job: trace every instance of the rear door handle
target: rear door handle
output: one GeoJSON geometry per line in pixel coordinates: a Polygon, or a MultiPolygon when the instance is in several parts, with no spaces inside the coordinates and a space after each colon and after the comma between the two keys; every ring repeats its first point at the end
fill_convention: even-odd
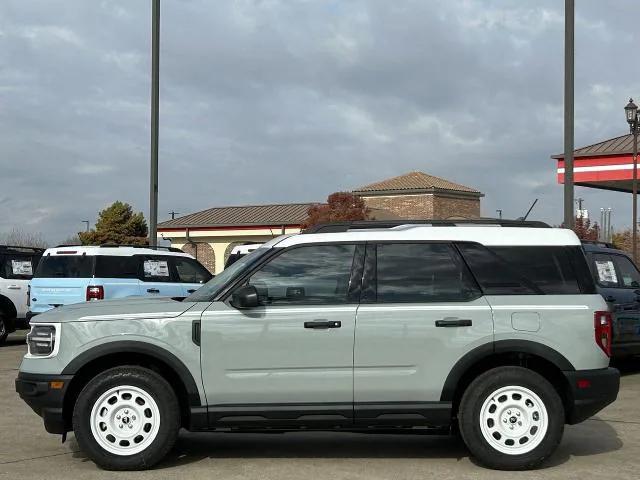
{"type": "Polygon", "coordinates": [[[315,321],[310,321],[304,322],[304,328],[317,329],[341,328],[341,321],[313,320],[315,321]]]}
{"type": "Polygon", "coordinates": [[[7,289],[16,290],[21,290],[21,286],[17,285],[9,285],[8,287],[7,285],[7,289]]]}
{"type": "Polygon", "coordinates": [[[187,293],[193,293],[197,290],[195,289],[189,289],[188,288],[187,293]]]}
{"type": "Polygon", "coordinates": [[[472,319],[460,319],[448,317],[443,319],[435,321],[435,327],[467,327],[472,326],[472,319]]]}
{"type": "Polygon", "coordinates": [[[154,288],[150,288],[146,290],[148,291],[146,292],[151,293],[159,293],[159,289],[154,288]]]}

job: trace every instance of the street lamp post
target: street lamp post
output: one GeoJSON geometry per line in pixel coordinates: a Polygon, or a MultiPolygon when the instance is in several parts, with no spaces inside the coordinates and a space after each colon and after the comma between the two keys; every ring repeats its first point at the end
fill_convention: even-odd
{"type": "Polygon", "coordinates": [[[625,108],[625,112],[627,121],[630,127],[630,131],[633,136],[633,165],[632,188],[632,254],[633,260],[637,265],[637,159],[639,124],[638,108],[631,98],[625,108]]]}

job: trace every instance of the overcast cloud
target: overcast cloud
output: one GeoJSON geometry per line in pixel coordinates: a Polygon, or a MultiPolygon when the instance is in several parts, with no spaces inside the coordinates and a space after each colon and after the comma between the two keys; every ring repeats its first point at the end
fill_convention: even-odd
{"type": "MultiPolygon", "coordinates": [[[[482,201],[482,215],[493,216],[499,207],[508,218],[522,215],[535,198],[541,198],[532,216],[557,224],[562,218],[562,187],[555,182],[555,164],[548,156],[562,151],[563,5],[562,0],[264,1],[162,0],[159,219],[167,219],[169,210],[188,213],[215,206],[324,200],[328,194],[417,169],[477,188],[487,195],[482,201]]],[[[52,244],[82,229],[81,219],[95,220],[97,212],[116,199],[126,201],[148,214],[150,23],[150,0],[91,1],[3,0],[0,4],[0,233],[16,226],[43,234],[52,244]]],[[[638,0],[579,0],[576,10],[576,147],[628,133],[622,110],[630,95],[640,95],[640,66],[637,61],[638,0]]],[[[630,225],[630,195],[577,188],[594,217],[601,207],[614,207],[614,226],[630,225]]]]}

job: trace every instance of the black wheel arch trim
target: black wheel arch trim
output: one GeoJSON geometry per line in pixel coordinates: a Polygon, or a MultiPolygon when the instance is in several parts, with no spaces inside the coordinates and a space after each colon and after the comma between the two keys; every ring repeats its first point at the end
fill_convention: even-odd
{"type": "Polygon", "coordinates": [[[569,372],[575,371],[575,367],[571,363],[566,357],[557,351],[543,344],[537,342],[524,340],[501,340],[482,345],[470,351],[457,361],[446,378],[441,394],[440,401],[453,401],[458,384],[467,371],[479,362],[495,354],[515,353],[516,354],[520,353],[534,355],[548,361],[556,366],[559,370],[569,372]]]}
{"type": "Polygon", "coordinates": [[[100,358],[115,354],[127,354],[131,353],[144,355],[155,359],[166,364],[173,369],[183,382],[187,394],[190,407],[197,407],[202,405],[198,388],[193,376],[183,362],[170,352],[158,346],[140,341],[126,340],[128,341],[115,341],[96,346],[82,353],[75,358],[65,367],[61,373],[65,375],[74,375],[89,363],[100,358]]]}

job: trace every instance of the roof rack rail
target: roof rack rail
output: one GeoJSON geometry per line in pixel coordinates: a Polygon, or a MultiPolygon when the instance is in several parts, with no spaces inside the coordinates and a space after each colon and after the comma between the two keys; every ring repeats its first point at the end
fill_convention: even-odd
{"type": "Polygon", "coordinates": [[[45,251],[45,248],[35,247],[20,246],[10,245],[4,245],[0,244],[0,251],[11,250],[19,251],[22,252],[26,252],[41,253],[45,251]]]}
{"type": "Polygon", "coordinates": [[[148,245],[126,244],[101,244],[97,247],[104,248],[114,248],[123,247],[136,248],[156,250],[163,250],[167,251],[184,253],[183,251],[177,248],[169,246],[152,246],[148,245]]]}
{"type": "Polygon", "coordinates": [[[552,228],[547,223],[539,221],[505,220],[503,219],[463,219],[457,220],[453,219],[449,220],[436,219],[430,220],[410,220],[364,220],[341,222],[334,222],[319,224],[315,225],[304,230],[302,234],[321,233],[331,233],[362,229],[387,229],[405,225],[427,225],[437,227],[444,226],[448,227],[470,225],[492,225],[506,227],[552,228]]]}

